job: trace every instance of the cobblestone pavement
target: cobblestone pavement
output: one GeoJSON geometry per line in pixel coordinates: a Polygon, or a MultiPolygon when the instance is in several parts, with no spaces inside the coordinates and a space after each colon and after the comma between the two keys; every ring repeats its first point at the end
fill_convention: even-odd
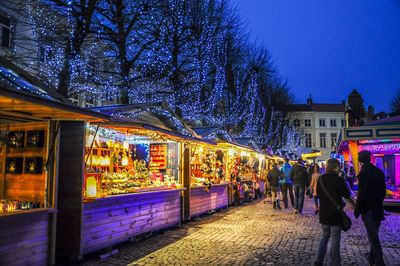
{"type": "MultiPolygon", "coordinates": [[[[86,258],[84,265],[186,265],[313,265],[313,259],[319,241],[320,227],[317,216],[313,212],[311,206],[311,200],[307,198],[304,214],[300,216],[292,213],[291,209],[278,211],[272,209],[272,205],[258,202],[239,207],[233,207],[226,211],[221,211],[186,224],[179,228],[169,230],[155,234],[148,238],[134,243],[128,243],[117,246],[118,253],[104,260],[97,259],[99,257],[86,258]]],[[[355,220],[353,216],[353,228],[348,232],[342,234],[341,252],[343,265],[368,265],[365,255],[369,248],[365,230],[360,219],[355,220]]],[[[393,213],[383,222],[380,235],[387,265],[400,266],[400,214],[393,213]]],[[[329,266],[329,250],[325,262],[329,266]]]]}

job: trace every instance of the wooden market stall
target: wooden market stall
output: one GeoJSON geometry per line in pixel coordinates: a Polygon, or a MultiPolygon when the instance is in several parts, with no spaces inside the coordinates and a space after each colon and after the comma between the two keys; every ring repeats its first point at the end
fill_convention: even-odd
{"type": "Polygon", "coordinates": [[[387,197],[384,202],[384,205],[391,206],[400,206],[400,120],[400,116],[397,116],[375,121],[365,126],[345,128],[343,134],[343,141],[342,141],[339,149],[343,156],[345,161],[353,162],[352,163],[357,174],[359,172],[358,155],[358,151],[366,150],[371,153],[371,162],[376,166],[382,170],[385,175],[387,188],[387,197]]]}
{"type": "Polygon", "coordinates": [[[37,81],[20,69],[1,59],[0,64],[0,265],[52,265],[55,261],[55,244],[58,198],[57,190],[58,186],[59,134],[60,120],[90,120],[101,121],[105,116],[63,103],[62,98],[56,92],[43,89],[37,81]]]}
{"type": "Polygon", "coordinates": [[[64,195],[66,200],[74,200],[65,212],[64,221],[78,221],[73,227],[67,223],[59,224],[58,230],[63,236],[58,243],[59,253],[69,256],[73,260],[78,260],[84,255],[132,239],[137,236],[180,225],[182,219],[183,161],[184,145],[201,141],[191,134],[190,130],[161,105],[155,104],[116,106],[95,108],[100,112],[111,115],[113,120],[105,123],[86,125],[67,125],[61,129],[61,142],[69,143],[79,141],[74,148],[70,145],[63,145],[62,155],[68,155],[60,166],[66,169],[74,168],[73,178],[74,182],[69,184],[68,194],[64,195]]]}

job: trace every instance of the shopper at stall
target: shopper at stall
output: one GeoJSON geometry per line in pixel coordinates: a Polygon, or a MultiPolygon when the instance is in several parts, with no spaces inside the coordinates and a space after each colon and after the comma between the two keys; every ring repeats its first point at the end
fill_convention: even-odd
{"type": "Polygon", "coordinates": [[[310,190],[313,196],[314,204],[314,209],[316,215],[319,211],[319,199],[317,193],[317,186],[318,180],[321,174],[319,166],[316,163],[314,166],[314,172],[312,176],[310,187],[310,190]]]}
{"type": "Polygon", "coordinates": [[[295,213],[302,214],[304,202],[306,183],[307,185],[307,171],[303,163],[302,159],[298,159],[297,163],[292,168],[290,173],[290,177],[293,181],[294,186],[295,202],[295,213]]]}
{"type": "Polygon", "coordinates": [[[280,188],[279,182],[282,177],[282,174],[279,169],[277,164],[275,163],[274,163],[271,170],[269,172],[267,178],[269,183],[271,187],[272,198],[273,204],[273,208],[276,209],[281,209],[280,204],[280,197],[279,197],[281,189],[280,188]]]}
{"type": "Polygon", "coordinates": [[[289,196],[290,200],[292,207],[294,207],[294,201],[293,186],[293,182],[291,178],[290,179],[290,174],[292,167],[289,163],[289,159],[285,157],[285,162],[282,166],[280,170],[282,172],[283,178],[281,181],[281,185],[283,197],[283,201],[286,210],[288,207],[288,198],[289,196]]]}
{"type": "Polygon", "coordinates": [[[379,237],[379,230],[381,222],[384,218],[383,201],[385,197],[386,193],[385,177],[382,171],[371,163],[371,153],[367,151],[361,151],[358,155],[358,159],[362,166],[359,175],[357,176],[359,184],[358,191],[358,195],[356,203],[356,207],[354,212],[356,219],[361,215],[364,224],[368,235],[368,239],[370,243],[370,252],[368,257],[370,264],[374,264],[378,266],[385,265],[383,257],[382,249],[379,237]]]}
{"type": "Polygon", "coordinates": [[[329,240],[331,241],[330,250],[330,255],[331,265],[341,265],[340,248],[340,242],[342,227],[342,215],[338,206],[344,207],[342,198],[347,198],[354,207],[354,204],[351,200],[350,195],[345,185],[343,178],[338,175],[340,168],[340,162],[335,159],[329,159],[327,162],[326,174],[321,175],[318,180],[317,187],[317,194],[320,200],[320,208],[319,219],[322,226],[322,235],[316,255],[314,266],[322,266],[324,263],[324,257],[325,257],[329,240]]]}
{"type": "Polygon", "coordinates": [[[307,180],[306,184],[307,190],[306,194],[311,198],[313,197],[313,194],[310,188],[311,180],[312,180],[312,176],[314,173],[314,171],[315,163],[311,163],[310,165],[306,166],[307,172],[307,180]]]}
{"type": "Polygon", "coordinates": [[[255,200],[263,198],[262,197],[262,195],[260,186],[256,179],[257,178],[253,178],[253,182],[254,194],[254,198],[255,200]]]}

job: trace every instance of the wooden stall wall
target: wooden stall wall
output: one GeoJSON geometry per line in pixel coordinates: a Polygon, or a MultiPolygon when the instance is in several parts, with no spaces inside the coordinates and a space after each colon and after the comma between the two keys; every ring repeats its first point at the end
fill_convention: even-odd
{"type": "Polygon", "coordinates": [[[49,256],[49,215],[48,210],[44,210],[40,211],[36,210],[24,211],[23,213],[8,215],[0,215],[0,265],[13,265],[17,266],[22,265],[35,265],[39,266],[48,264],[49,256]]]}
{"type": "Polygon", "coordinates": [[[85,254],[129,240],[130,238],[141,234],[155,231],[170,227],[179,225],[181,220],[181,190],[169,190],[165,191],[151,192],[123,195],[101,199],[97,199],[96,201],[84,204],[83,233],[83,254],[85,254]]]}
{"type": "Polygon", "coordinates": [[[19,162],[14,173],[7,173],[7,165],[2,166],[4,173],[4,179],[0,181],[0,189],[3,193],[2,198],[17,199],[30,202],[40,202],[41,207],[45,205],[45,190],[47,173],[45,168],[46,160],[48,156],[48,123],[25,123],[23,124],[13,124],[9,126],[8,131],[11,132],[22,132],[23,136],[21,141],[22,145],[21,147],[13,147],[7,144],[7,150],[3,156],[6,157],[4,161],[11,160],[19,160],[19,162]],[[40,147],[31,147],[27,145],[27,132],[40,131],[43,135],[43,145],[40,147]],[[29,160],[35,159],[40,160],[40,168],[37,173],[33,173],[29,172],[26,163],[29,160]]]}
{"type": "Polygon", "coordinates": [[[206,213],[211,210],[216,209],[224,208],[228,207],[228,184],[220,184],[218,185],[212,185],[210,191],[208,192],[205,191],[204,188],[197,188],[191,189],[190,194],[190,217],[194,217],[206,213]]]}
{"type": "Polygon", "coordinates": [[[84,168],[83,162],[84,158],[85,132],[85,122],[63,121],[60,128],[60,134],[58,191],[58,209],[57,228],[56,251],[58,255],[66,256],[73,260],[79,260],[82,256],[81,240],[82,236],[82,212],[83,210],[82,191],[84,168]]]}

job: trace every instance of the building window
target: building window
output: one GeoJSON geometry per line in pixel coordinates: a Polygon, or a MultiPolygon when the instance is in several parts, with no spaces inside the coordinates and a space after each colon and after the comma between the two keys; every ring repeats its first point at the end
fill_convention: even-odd
{"type": "Polygon", "coordinates": [[[346,126],[346,122],[345,119],[342,119],[341,122],[341,126],[344,127],[346,126]]]}
{"type": "Polygon", "coordinates": [[[337,133],[331,133],[331,145],[332,147],[336,146],[337,142],[337,133]]]}
{"type": "Polygon", "coordinates": [[[320,133],[320,147],[322,148],[326,148],[326,133],[320,133]]]}
{"type": "Polygon", "coordinates": [[[305,147],[307,148],[311,148],[312,146],[312,137],[311,133],[305,133],[305,147]]]}
{"type": "Polygon", "coordinates": [[[11,37],[11,22],[9,18],[5,17],[0,15],[0,30],[1,42],[1,46],[4,47],[8,48],[10,47],[11,37]]]}
{"type": "Polygon", "coordinates": [[[305,127],[311,127],[311,119],[305,119],[305,127]]]}
{"type": "Polygon", "coordinates": [[[319,126],[321,127],[325,127],[326,126],[325,121],[325,119],[319,119],[319,126]]]}
{"type": "Polygon", "coordinates": [[[300,120],[299,119],[295,119],[293,122],[293,125],[296,127],[300,127],[300,120]]]}
{"type": "Polygon", "coordinates": [[[330,127],[336,127],[336,119],[331,119],[330,122],[330,127]]]}

